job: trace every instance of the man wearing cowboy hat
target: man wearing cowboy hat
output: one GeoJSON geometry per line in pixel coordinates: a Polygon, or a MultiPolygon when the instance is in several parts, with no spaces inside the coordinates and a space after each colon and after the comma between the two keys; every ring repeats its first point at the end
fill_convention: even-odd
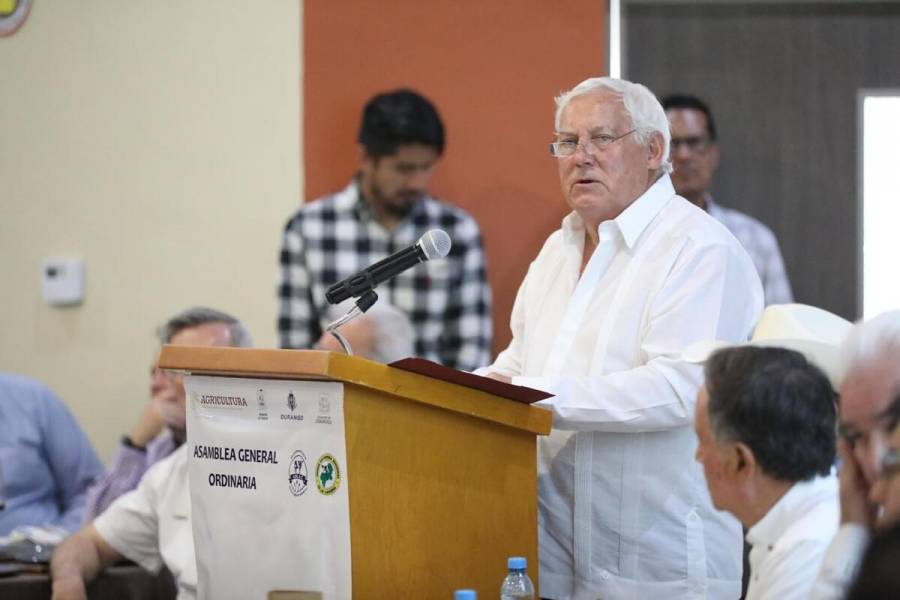
{"type": "Polygon", "coordinates": [[[696,458],[702,464],[709,492],[716,508],[730,512],[747,528],[746,539],[750,547],[750,578],[746,598],[807,598],[839,521],[838,482],[831,469],[835,456],[836,405],[833,383],[838,377],[840,343],[851,324],[815,307],[799,305],[777,305],[766,309],[749,344],[718,349],[705,362],[705,383],[698,395],[695,426],[699,442],[696,458]]]}

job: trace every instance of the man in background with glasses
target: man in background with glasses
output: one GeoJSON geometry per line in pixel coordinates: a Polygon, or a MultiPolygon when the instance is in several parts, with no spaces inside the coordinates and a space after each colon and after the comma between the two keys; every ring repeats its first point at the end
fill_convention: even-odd
{"type": "MultiPolygon", "coordinates": [[[[113,456],[110,467],[88,490],[84,522],[88,524],[104,511],[116,498],[136,488],[144,474],[150,467],[170,455],[186,440],[186,416],[185,393],[182,376],[157,369],[155,359],[151,367],[149,387],[150,398],[138,420],[121,441],[113,456]]],[[[161,345],[167,344],[201,346],[226,346],[249,347],[253,344],[246,329],[235,317],[211,308],[193,307],[175,315],[159,328],[158,337],[161,345]]]]}
{"type": "Polygon", "coordinates": [[[703,340],[745,341],[759,318],[763,303],[759,279],[747,253],[722,225],[676,193],[669,175],[669,127],[663,108],[647,87],[619,79],[591,78],[558,97],[554,137],[549,150],[556,160],[563,197],[572,211],[541,248],[519,290],[511,318],[512,342],[491,366],[479,371],[493,378],[547,391],[555,396],[539,403],[554,412],[554,430],[538,440],[538,533],[541,595],[546,598],[738,598],[741,588],[741,527],[733,517],[714,510],[706,490],[702,470],[693,459],[697,441],[692,430],[695,399],[702,379],[701,367],[686,360],[682,350],[703,340]]]}
{"type": "Polygon", "coordinates": [[[725,226],[741,243],[750,255],[756,267],[763,285],[766,305],[789,303],[793,301],[792,292],[776,237],[768,227],[756,219],[736,210],[724,207],[714,202],[709,190],[712,178],[719,164],[719,151],[715,124],[710,110],[704,102],[695,96],[678,94],[666,97],[662,101],[670,124],[671,134],[671,157],[673,166],[672,181],[678,194],[706,211],[725,226]]]}
{"type": "Polygon", "coordinates": [[[893,401],[900,391],[900,311],[889,311],[854,327],[843,346],[845,374],[840,389],[839,412],[839,428],[841,436],[838,447],[841,460],[840,474],[841,525],[830,546],[810,598],[818,600],[843,598],[854,576],[873,531],[882,524],[895,518],[894,511],[900,498],[892,498],[888,509],[888,482],[894,471],[893,454],[887,454],[889,434],[897,414],[893,401]]]}

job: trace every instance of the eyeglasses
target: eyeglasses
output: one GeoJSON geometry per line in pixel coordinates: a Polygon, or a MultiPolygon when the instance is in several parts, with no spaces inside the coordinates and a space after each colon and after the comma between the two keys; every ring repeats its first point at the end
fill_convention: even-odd
{"type": "Polygon", "coordinates": [[[677,152],[680,147],[683,146],[688,150],[692,152],[704,152],[711,146],[711,139],[707,136],[690,136],[692,137],[678,138],[672,138],[670,144],[670,152],[673,153],[677,152]]]}
{"type": "MultiPolygon", "coordinates": [[[[629,131],[618,136],[606,133],[591,136],[583,147],[587,153],[592,149],[598,152],[602,152],[608,147],[617,141],[636,131],[636,128],[629,131]]],[[[578,148],[581,143],[580,139],[565,139],[555,142],[549,144],[550,155],[559,158],[567,157],[575,154],[578,148]]]]}

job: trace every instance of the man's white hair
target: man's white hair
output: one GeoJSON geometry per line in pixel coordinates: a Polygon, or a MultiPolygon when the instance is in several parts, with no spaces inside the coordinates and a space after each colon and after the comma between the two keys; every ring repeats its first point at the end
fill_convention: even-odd
{"type": "Polygon", "coordinates": [[[622,99],[625,112],[631,122],[631,126],[639,143],[647,145],[652,135],[657,132],[663,136],[663,155],[658,174],[671,173],[673,169],[670,159],[670,147],[671,137],[668,120],[662,105],[656,97],[646,86],[621,79],[606,77],[593,77],[585,80],[555,98],[556,105],[555,128],[559,131],[562,112],[571,100],[575,97],[602,90],[610,91],[622,99]]]}
{"type": "Polygon", "coordinates": [[[387,364],[414,355],[415,331],[411,322],[406,313],[386,302],[374,304],[363,316],[371,320],[375,331],[376,345],[372,359],[387,364]]]}
{"type": "MultiPolygon", "coordinates": [[[[370,349],[355,349],[363,357],[386,364],[415,355],[415,329],[406,313],[384,300],[379,300],[363,314],[357,317],[355,323],[371,331],[374,339],[374,347],[370,349]]],[[[329,316],[335,319],[349,311],[355,303],[355,299],[348,299],[335,306],[329,308],[329,316]]]]}
{"type": "Polygon", "coordinates": [[[883,364],[886,361],[896,362],[900,372],[900,310],[892,310],[881,314],[867,321],[857,323],[848,335],[842,346],[842,354],[845,375],[883,364]]]}

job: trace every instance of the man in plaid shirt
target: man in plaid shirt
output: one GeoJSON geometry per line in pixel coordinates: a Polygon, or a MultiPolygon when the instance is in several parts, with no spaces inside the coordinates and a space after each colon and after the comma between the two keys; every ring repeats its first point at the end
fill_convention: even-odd
{"type": "Polygon", "coordinates": [[[427,231],[436,227],[447,231],[453,243],[449,256],[417,265],[379,286],[376,293],[409,316],[416,333],[415,354],[457,369],[472,370],[490,362],[491,326],[491,299],[479,227],[468,213],[430,197],[425,189],[444,148],[444,128],[436,109],[427,99],[407,89],[375,95],[365,106],[359,136],[361,156],[358,174],[344,190],[306,204],[286,222],[280,254],[279,316],[278,325],[280,345],[285,348],[310,348],[316,343],[332,315],[324,293],[333,284],[414,243],[427,231]]]}
{"type": "Polygon", "coordinates": [[[763,285],[766,305],[793,302],[792,293],[777,240],[771,230],[761,222],[739,211],[723,207],[714,202],[708,190],[713,175],[718,165],[718,150],[715,125],[709,107],[701,99],[688,95],[672,95],[663,99],[662,103],[669,119],[672,138],[671,147],[671,157],[674,168],[672,182],[678,194],[706,211],[725,226],[743,246],[753,260],[763,285]]]}

